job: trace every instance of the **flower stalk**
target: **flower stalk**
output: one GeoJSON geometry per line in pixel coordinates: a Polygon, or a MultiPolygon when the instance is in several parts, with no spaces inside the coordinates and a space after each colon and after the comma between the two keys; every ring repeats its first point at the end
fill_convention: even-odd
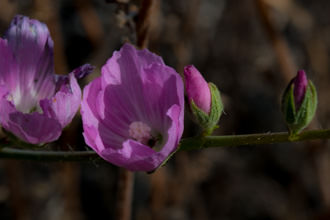
{"type": "MultiPolygon", "coordinates": [[[[235,146],[252,145],[271,144],[291,142],[298,142],[310,140],[330,139],[330,129],[325,129],[323,130],[313,130],[301,132],[295,136],[295,139],[291,139],[289,133],[284,132],[252,134],[236,135],[214,136],[199,137],[185,138],[181,140],[179,150],[188,150],[201,149],[213,147],[226,147],[235,146]]],[[[60,162],[89,161],[102,160],[94,151],[44,151],[30,150],[11,148],[8,145],[0,150],[0,158],[5,159],[10,159],[27,160],[49,162],[60,162]]]]}

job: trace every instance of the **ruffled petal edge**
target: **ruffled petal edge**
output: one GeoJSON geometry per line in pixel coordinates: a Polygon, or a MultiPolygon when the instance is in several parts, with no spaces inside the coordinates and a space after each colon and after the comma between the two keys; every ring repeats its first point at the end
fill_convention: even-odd
{"type": "Polygon", "coordinates": [[[26,142],[33,144],[40,144],[54,141],[58,139],[61,133],[62,128],[58,121],[37,112],[29,113],[25,114],[16,110],[15,106],[9,101],[8,102],[4,96],[0,100],[0,121],[2,126],[7,130],[11,132],[16,136],[26,142]]]}

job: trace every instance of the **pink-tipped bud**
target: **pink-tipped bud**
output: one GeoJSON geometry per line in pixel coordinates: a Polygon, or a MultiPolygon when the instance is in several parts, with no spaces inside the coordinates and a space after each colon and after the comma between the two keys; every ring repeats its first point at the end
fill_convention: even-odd
{"type": "Polygon", "coordinates": [[[204,112],[208,114],[210,113],[211,105],[211,94],[209,86],[199,71],[192,65],[189,65],[184,68],[185,85],[186,89],[186,93],[188,97],[189,101],[189,104],[193,101],[197,107],[204,111],[204,112]]]}
{"type": "Polygon", "coordinates": [[[282,111],[290,133],[290,138],[294,138],[294,136],[300,132],[310,123],[314,116],[317,106],[317,93],[315,87],[311,81],[307,79],[306,74],[304,70],[299,70],[295,78],[292,79],[289,84],[283,95],[282,100],[282,111]]]}
{"type": "Polygon", "coordinates": [[[294,89],[294,98],[296,109],[299,109],[305,96],[307,85],[308,87],[308,82],[305,71],[303,70],[299,70],[296,77],[295,77],[293,81],[294,89]]]}

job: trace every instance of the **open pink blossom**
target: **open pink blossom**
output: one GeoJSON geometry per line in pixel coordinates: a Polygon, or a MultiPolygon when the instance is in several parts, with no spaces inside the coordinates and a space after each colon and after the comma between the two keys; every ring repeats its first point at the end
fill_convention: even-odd
{"type": "Polygon", "coordinates": [[[63,128],[71,121],[78,109],[81,101],[81,90],[77,82],[76,77],[83,76],[92,71],[93,68],[87,64],[78,68],[66,76],[54,75],[53,50],[53,43],[46,25],[36,20],[23,16],[18,15],[13,20],[3,39],[0,37],[0,124],[7,130],[26,142],[37,144],[49,142],[56,140],[60,135],[63,128]]]}
{"type": "Polygon", "coordinates": [[[84,90],[81,111],[83,123],[85,142],[104,159],[116,165],[135,171],[151,171],[157,168],[177,147],[183,131],[184,101],[183,81],[175,70],[165,65],[160,57],[146,50],[136,50],[131,44],[125,44],[119,52],[115,52],[102,68],[102,75],[91,82],[84,90]]]}

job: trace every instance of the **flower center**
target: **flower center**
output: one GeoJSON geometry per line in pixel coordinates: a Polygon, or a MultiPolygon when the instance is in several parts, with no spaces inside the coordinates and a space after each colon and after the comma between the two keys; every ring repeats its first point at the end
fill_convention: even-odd
{"type": "Polygon", "coordinates": [[[136,122],[132,122],[129,126],[129,133],[130,137],[139,142],[146,145],[149,145],[149,141],[152,139],[151,132],[151,128],[146,124],[140,121],[134,121],[136,122]]]}

